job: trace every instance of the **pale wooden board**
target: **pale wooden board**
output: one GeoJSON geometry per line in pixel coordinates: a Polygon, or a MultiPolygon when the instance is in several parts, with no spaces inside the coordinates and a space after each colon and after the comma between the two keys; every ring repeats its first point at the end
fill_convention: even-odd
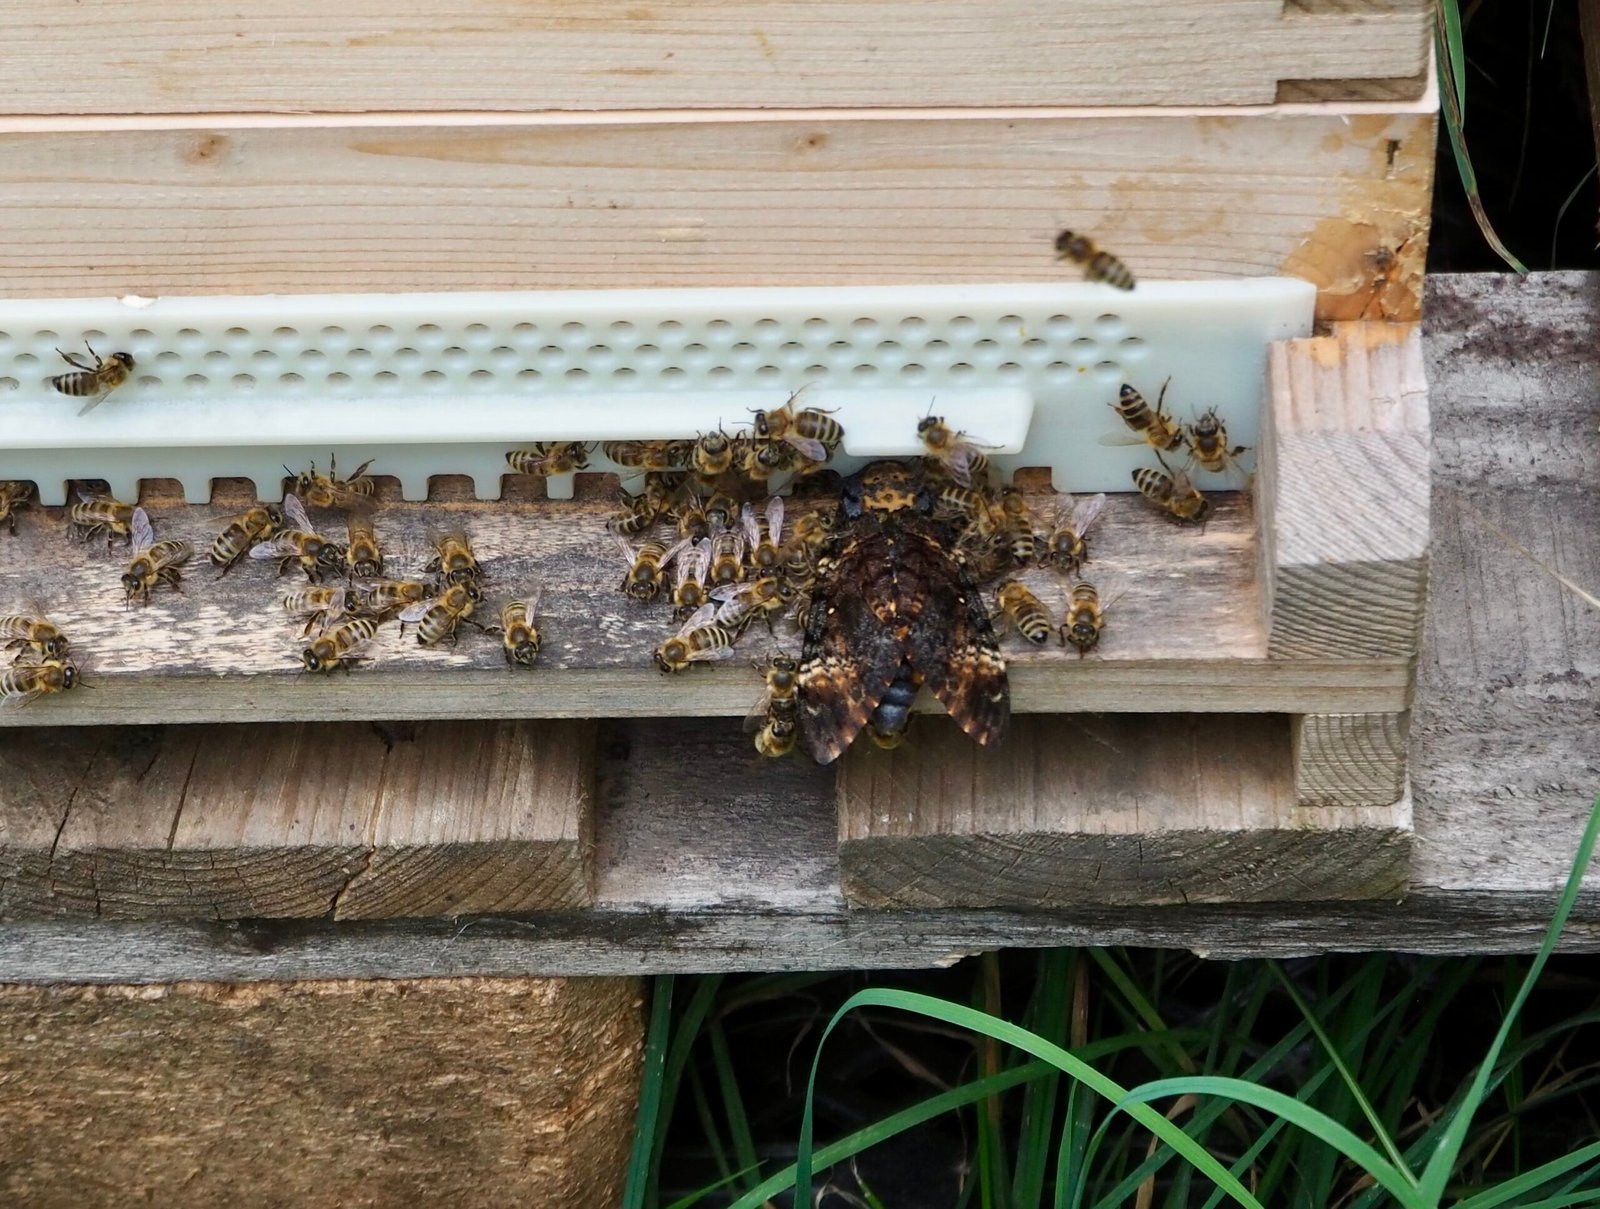
{"type": "MultiPolygon", "coordinates": [[[[1077,907],[1021,912],[995,910],[847,911],[839,889],[832,781],[828,771],[798,764],[752,772],[747,739],[734,719],[620,724],[605,741],[597,831],[596,909],[521,919],[375,923],[152,923],[67,920],[11,923],[0,929],[0,980],[158,981],[189,977],[245,980],[343,975],[369,977],[928,966],[994,947],[1091,944],[1170,945],[1216,956],[1291,955],[1324,951],[1529,952],[1539,944],[1592,801],[1600,747],[1596,615],[1503,546],[1464,511],[1471,505],[1565,573],[1591,586],[1600,583],[1600,507],[1591,486],[1600,476],[1600,449],[1575,437],[1592,426],[1600,365],[1592,335],[1600,323],[1600,274],[1434,278],[1426,339],[1436,448],[1432,588],[1412,731],[1415,846],[1411,893],[1404,902],[1077,907]]],[[[1600,887],[1593,874],[1562,943],[1570,950],[1600,951],[1600,887]]]]}
{"type": "MultiPolygon", "coordinates": [[[[430,534],[460,526],[468,533],[485,569],[490,621],[500,600],[541,587],[542,654],[535,670],[508,669],[497,640],[465,629],[457,645],[428,649],[390,623],[370,647],[371,662],[349,673],[312,676],[300,670],[301,628],[281,611],[283,592],[304,579],[297,570],[279,581],[271,564],[249,561],[219,579],[209,564],[195,564],[182,593],[159,591],[148,606],[123,607],[119,577],[127,555],[69,539],[61,509],[31,509],[14,539],[0,537],[0,613],[34,601],[70,635],[91,686],[0,713],[0,726],[147,721],[171,722],[365,718],[743,715],[760,695],[760,680],[749,664],[777,648],[800,649],[793,620],[779,623],[774,639],[758,624],[745,633],[739,658],[665,677],[653,667],[653,649],[677,630],[666,600],[643,606],[618,592],[623,564],[604,527],[615,506],[612,479],[585,475],[578,501],[511,499],[490,503],[387,503],[374,520],[391,572],[416,574],[432,555],[430,534]]],[[[1291,667],[1267,662],[1255,578],[1254,524],[1247,496],[1219,496],[1217,515],[1202,531],[1171,524],[1130,494],[1114,497],[1093,538],[1091,570],[1109,602],[1106,638],[1087,659],[1055,642],[1039,650],[1012,634],[1003,644],[1014,665],[1014,708],[1024,711],[1079,709],[1377,710],[1405,707],[1408,671],[1403,661],[1321,660],[1291,667]]],[[[193,508],[147,490],[147,505],[158,533],[205,544],[246,501],[234,492],[193,508]]],[[[1025,576],[1056,614],[1065,606],[1065,581],[1050,570],[1036,568],[1025,576]]],[[[1057,496],[1031,496],[1040,516],[1053,517],[1057,496]]]]}
{"type": "Polygon", "coordinates": [[[474,979],[105,988],[0,986],[0,1131],[8,1140],[0,1174],[0,1202],[37,1209],[124,1205],[217,1206],[241,1203],[321,1209],[412,1204],[470,1207],[518,1204],[580,1209],[619,1202],[636,1105],[643,1037],[640,984],[634,979],[514,980],[474,979]]]}
{"type": "Polygon", "coordinates": [[[232,111],[525,110],[729,107],[1243,104],[1274,101],[1280,80],[1315,82],[1321,95],[1368,96],[1362,82],[1405,76],[1403,96],[1421,96],[1427,68],[1428,7],[1425,0],[1342,3],[1325,0],[1076,0],[1069,4],[999,0],[976,9],[964,0],[891,0],[870,5],[759,0],[601,0],[581,6],[508,0],[454,0],[411,9],[362,0],[331,8],[300,0],[275,0],[243,10],[220,9],[202,0],[166,0],[86,14],[66,0],[8,0],[0,9],[7,110],[14,113],[199,113],[232,111]]]}
{"type": "Polygon", "coordinates": [[[86,731],[31,730],[0,733],[0,916],[94,915],[112,918],[375,917],[570,908],[590,901],[592,866],[592,728],[585,723],[549,722],[377,727],[364,724],[98,728],[86,731]]]}
{"type": "Polygon", "coordinates": [[[1411,803],[1376,808],[1338,807],[1308,817],[1297,810],[1287,721],[1279,716],[1034,716],[1019,720],[1004,746],[990,752],[960,741],[947,720],[934,721],[890,753],[858,745],[843,763],[838,784],[838,826],[842,889],[852,907],[1046,907],[1080,903],[1142,904],[1400,898],[1406,890],[1411,845],[1411,803]]]}
{"type": "Polygon", "coordinates": [[[1327,318],[1416,318],[1431,193],[1436,119],[1428,102],[1384,112],[1330,106],[1254,112],[946,115],[920,110],[879,117],[832,113],[785,115],[549,117],[429,125],[212,122],[111,130],[29,129],[0,138],[0,204],[10,245],[28,252],[0,260],[0,296],[71,296],[1040,281],[1063,279],[1050,242],[1063,225],[1087,230],[1149,280],[1299,274],[1321,287],[1320,313],[1327,318]]]}
{"type": "Polygon", "coordinates": [[[1414,324],[1341,323],[1333,335],[1275,343],[1268,351],[1269,394],[1263,418],[1257,489],[1261,503],[1261,573],[1268,614],[1268,651],[1275,657],[1324,657],[1336,653],[1407,659],[1417,651],[1426,593],[1430,496],[1428,398],[1419,331],[1414,324]]]}
{"type": "Polygon", "coordinates": [[[1404,713],[1361,714],[1308,714],[1291,717],[1291,741],[1296,799],[1299,805],[1321,809],[1332,807],[1381,807],[1399,801],[1406,791],[1409,716],[1404,713]]]}

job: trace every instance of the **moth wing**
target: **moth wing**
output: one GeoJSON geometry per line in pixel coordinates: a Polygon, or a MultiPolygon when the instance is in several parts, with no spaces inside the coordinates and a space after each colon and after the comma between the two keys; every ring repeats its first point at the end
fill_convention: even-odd
{"type": "Polygon", "coordinates": [[[819,764],[831,763],[854,741],[893,680],[905,654],[900,639],[883,625],[855,583],[850,564],[856,560],[845,559],[831,591],[817,595],[810,612],[799,675],[799,732],[804,747],[819,764]]]}
{"type": "Polygon", "coordinates": [[[908,642],[908,656],[930,690],[965,733],[983,746],[997,744],[1008,724],[1010,708],[1007,669],[982,595],[965,571],[951,560],[948,574],[929,577],[929,591],[922,610],[912,622],[908,642]]]}

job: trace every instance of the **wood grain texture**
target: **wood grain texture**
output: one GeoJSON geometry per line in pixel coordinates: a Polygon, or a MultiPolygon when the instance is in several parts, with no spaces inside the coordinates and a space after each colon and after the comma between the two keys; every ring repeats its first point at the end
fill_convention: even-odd
{"type": "MultiPolygon", "coordinates": [[[[271,565],[251,561],[219,579],[204,565],[186,578],[183,593],[162,591],[148,607],[126,609],[118,580],[126,555],[69,540],[61,510],[33,509],[0,545],[0,612],[17,611],[33,599],[70,635],[92,686],[0,712],[0,725],[292,720],[743,715],[760,695],[760,679],[748,664],[778,646],[799,649],[793,622],[780,622],[774,639],[758,626],[747,632],[741,650],[750,656],[664,678],[652,665],[654,648],[676,631],[668,601],[642,607],[617,591],[622,565],[604,527],[615,506],[612,481],[582,475],[576,501],[529,500],[525,488],[496,503],[465,503],[449,483],[434,504],[388,503],[377,512],[376,528],[393,574],[416,574],[432,555],[431,534],[464,527],[483,564],[491,603],[540,585],[543,652],[532,672],[506,668],[498,640],[466,630],[457,646],[426,649],[392,623],[379,632],[369,663],[346,675],[311,676],[300,671],[301,627],[281,611],[281,596],[295,579],[275,579],[271,565]]],[[[1173,526],[1132,495],[1114,497],[1094,537],[1093,564],[1104,588],[1119,592],[1103,643],[1085,660],[1055,644],[1037,649],[1013,635],[1002,643],[1012,663],[1013,707],[1020,711],[1114,710],[1371,711],[1406,708],[1410,670],[1403,661],[1337,658],[1291,665],[1268,659],[1256,579],[1255,526],[1247,496],[1219,496],[1217,515],[1201,532],[1173,526]]],[[[170,493],[146,491],[146,506],[160,535],[188,537],[201,550],[246,500],[220,489],[211,506],[183,506],[170,493]]],[[[1065,607],[1063,580],[1037,568],[1025,576],[1055,612],[1065,607]]],[[[1034,497],[1036,515],[1054,515],[1054,497],[1034,497]]]]}
{"type": "Polygon", "coordinates": [[[33,1209],[128,1205],[226,1206],[240,1202],[306,1207],[501,1206],[511,1203],[580,1209],[618,1203],[637,1098],[642,1044],[641,987],[636,979],[546,980],[426,979],[410,981],[88,988],[0,986],[0,1130],[8,1140],[0,1172],[0,1201],[33,1209]]]}
{"type": "Polygon", "coordinates": [[[1407,791],[1407,740],[1409,717],[1405,712],[1370,714],[1319,714],[1295,715],[1290,718],[1295,794],[1299,806],[1322,808],[1337,807],[1381,807],[1400,801],[1407,791]]]}
{"type": "Polygon", "coordinates": [[[1428,399],[1419,330],[1414,325],[1341,324],[1334,335],[1278,343],[1268,349],[1269,392],[1263,415],[1258,475],[1261,574],[1267,618],[1269,654],[1275,658],[1354,656],[1408,658],[1417,651],[1426,592],[1429,533],[1429,438],[1428,399]]]}
{"type": "Polygon", "coordinates": [[[728,107],[1244,104],[1272,102],[1279,79],[1316,79],[1335,97],[1363,97],[1362,80],[1407,76],[1412,99],[1425,88],[1428,10],[1424,0],[1288,4],[1275,0],[1081,0],[1066,6],[1027,0],[997,0],[977,11],[961,0],[891,0],[873,5],[780,3],[775,0],[602,0],[579,7],[494,0],[450,0],[413,11],[361,0],[330,9],[301,0],[269,0],[246,11],[220,10],[202,0],[170,0],[96,14],[92,37],[85,37],[81,11],[62,0],[29,6],[9,0],[0,9],[0,63],[12,85],[3,104],[10,113],[181,113],[289,111],[464,110],[504,111],[728,107]],[[72,63],[71,87],[63,87],[62,64],[72,63]]]}
{"type": "Polygon", "coordinates": [[[1297,814],[1286,718],[1116,715],[1020,719],[1001,749],[985,751],[931,726],[892,753],[856,748],[842,765],[838,783],[840,876],[846,902],[857,908],[996,907],[1033,908],[1079,903],[1142,904],[1398,898],[1406,893],[1411,843],[1411,803],[1375,809],[1335,808],[1309,818],[1297,814]]]}
{"type": "Polygon", "coordinates": [[[1088,230],[1148,280],[1298,274],[1318,284],[1324,316],[1417,317],[1436,131],[1430,102],[1411,112],[1305,108],[1254,112],[941,115],[930,110],[875,117],[852,114],[732,115],[713,121],[663,115],[402,125],[210,123],[114,131],[35,129],[0,136],[0,208],[11,244],[29,253],[0,260],[0,294],[18,297],[579,288],[1059,281],[1050,241],[1064,224],[1088,230]],[[1379,248],[1396,254],[1381,269],[1379,248]]]}
{"type": "Polygon", "coordinates": [[[586,905],[591,893],[593,735],[587,723],[509,723],[382,728],[362,724],[100,728],[72,733],[49,729],[0,735],[0,916],[98,916],[110,918],[377,917],[550,909],[586,905]]]}

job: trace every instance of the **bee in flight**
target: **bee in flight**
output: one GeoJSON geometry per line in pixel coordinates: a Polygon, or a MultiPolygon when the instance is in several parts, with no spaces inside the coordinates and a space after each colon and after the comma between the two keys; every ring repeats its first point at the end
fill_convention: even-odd
{"type": "Polygon", "coordinates": [[[277,559],[279,564],[278,574],[282,575],[291,564],[298,562],[310,582],[318,582],[325,571],[337,572],[342,569],[345,559],[345,549],[315,532],[303,505],[295,493],[291,492],[284,497],[283,512],[287,527],[278,528],[268,540],[252,547],[248,557],[257,560],[277,559]]]}
{"type": "Polygon", "coordinates": [[[967,434],[952,431],[940,417],[929,415],[918,422],[917,433],[925,448],[927,456],[938,465],[962,488],[971,488],[975,482],[986,483],[989,463],[983,450],[992,447],[980,445],[968,439],[967,434]]]}
{"type": "Polygon", "coordinates": [[[115,352],[103,360],[86,341],[85,345],[95,364],[90,365],[80,360],[76,354],[69,354],[57,348],[57,352],[74,371],[51,377],[50,384],[57,392],[72,397],[91,399],[79,412],[80,416],[92,410],[114,390],[125,383],[131,375],[135,365],[134,358],[126,352],[115,352]]]}
{"type": "Polygon", "coordinates": [[[799,661],[789,655],[780,653],[770,656],[764,665],[756,665],[763,672],[765,691],[747,717],[745,723],[746,732],[755,734],[754,746],[761,755],[775,759],[794,751],[798,737],[798,703],[799,661]]]}
{"type": "Polygon", "coordinates": [[[1125,445],[1146,443],[1159,453],[1173,451],[1184,444],[1184,430],[1165,409],[1164,399],[1170,377],[1162,386],[1156,405],[1152,407],[1138,390],[1126,382],[1121,386],[1118,401],[1112,405],[1130,432],[1110,434],[1099,439],[1105,445],[1125,445]]]}
{"type": "Polygon", "coordinates": [[[63,659],[68,649],[68,640],[64,633],[50,621],[39,615],[0,616],[0,648],[17,651],[13,662],[20,661],[25,654],[41,659],[63,659]]]}
{"type": "Polygon", "coordinates": [[[573,473],[587,468],[590,447],[581,442],[537,442],[531,448],[509,451],[506,456],[509,467],[516,473],[548,477],[573,473]]]}
{"type": "Polygon", "coordinates": [[[29,502],[33,494],[32,482],[0,481],[0,525],[5,525],[11,534],[16,534],[16,513],[29,502]]]}
{"type": "Polygon", "coordinates": [[[308,617],[302,636],[309,635],[313,629],[326,629],[330,623],[337,620],[349,611],[350,590],[342,586],[335,587],[311,585],[288,593],[282,600],[284,610],[290,614],[308,617]]]}
{"type": "Polygon", "coordinates": [[[465,534],[459,531],[434,537],[436,556],[423,569],[425,574],[441,573],[445,582],[450,585],[477,584],[481,574],[480,565],[465,534]]]}
{"type": "Polygon", "coordinates": [[[343,557],[348,577],[373,578],[381,577],[383,573],[383,558],[370,513],[363,511],[352,511],[347,518],[348,543],[343,557]]]}
{"type": "Polygon", "coordinates": [[[1081,498],[1073,502],[1070,514],[1065,515],[1058,509],[1054,527],[1047,536],[1041,561],[1069,573],[1077,573],[1088,559],[1087,538],[1090,531],[1104,510],[1107,498],[1103,492],[1094,496],[1081,498]]]}
{"type": "Polygon", "coordinates": [[[131,542],[132,536],[131,524],[135,507],[106,495],[91,493],[81,488],[77,492],[78,499],[68,510],[69,525],[74,535],[86,541],[103,532],[109,549],[115,538],[120,537],[131,542]]]}
{"type": "Polygon", "coordinates": [[[178,568],[189,560],[193,549],[188,542],[176,539],[156,540],[148,515],[142,507],[135,507],[131,521],[133,556],[121,578],[129,604],[137,597],[147,605],[152,590],[160,583],[166,583],[177,591],[180,587],[181,577],[178,568]]]}
{"type": "Polygon", "coordinates": [[[684,670],[696,662],[717,661],[730,657],[743,627],[730,626],[717,620],[718,604],[708,603],[688,618],[676,635],[660,645],[654,655],[655,664],[662,673],[673,673],[684,670]]]}
{"type": "Polygon", "coordinates": [[[449,585],[440,595],[407,607],[398,615],[401,624],[415,623],[417,627],[417,640],[420,645],[433,646],[448,638],[452,646],[457,642],[459,625],[470,620],[477,604],[482,601],[482,593],[474,581],[466,581],[449,585]]]}
{"type": "Polygon", "coordinates": [[[1058,260],[1069,260],[1082,266],[1087,280],[1103,282],[1120,290],[1132,290],[1136,284],[1133,275],[1118,258],[1096,246],[1088,237],[1070,230],[1062,230],[1054,240],[1058,260]]]}
{"type": "Polygon", "coordinates": [[[1211,503],[1193,484],[1186,473],[1140,467],[1133,472],[1133,482],[1140,493],[1156,507],[1178,522],[1190,524],[1204,524],[1212,509],[1211,503]]]}
{"type": "Polygon", "coordinates": [[[365,474],[372,460],[362,464],[348,480],[337,477],[335,456],[330,454],[329,470],[325,475],[318,472],[313,461],[308,471],[296,475],[285,466],[285,472],[295,478],[295,491],[308,506],[328,509],[353,507],[371,499],[376,489],[376,482],[365,474]]]}
{"type": "Polygon", "coordinates": [[[1011,579],[1000,584],[997,595],[997,603],[1004,617],[1012,623],[1023,637],[1038,646],[1046,643],[1055,626],[1046,607],[1036,594],[1018,580],[1011,579]]]}
{"type": "Polygon", "coordinates": [[[302,662],[305,670],[316,673],[326,673],[338,669],[348,671],[357,663],[362,661],[358,653],[376,634],[380,622],[371,616],[352,617],[315,638],[302,650],[302,662]]]}
{"type": "Polygon", "coordinates": [[[1065,645],[1069,643],[1078,650],[1080,658],[1097,645],[1104,627],[1104,611],[1096,586],[1086,581],[1079,581],[1073,585],[1069,598],[1066,616],[1060,628],[1061,644],[1065,645]]]}
{"type": "Polygon", "coordinates": [[[833,412],[809,408],[795,409],[796,401],[806,388],[802,387],[788,398],[783,407],[770,411],[754,411],[753,426],[757,440],[756,451],[758,455],[763,443],[783,442],[812,463],[824,463],[843,441],[843,427],[830,418],[833,412]]]}
{"type": "Polygon", "coordinates": [[[487,632],[500,634],[502,638],[502,651],[507,664],[512,667],[533,667],[541,650],[542,642],[540,632],[534,623],[541,594],[538,589],[528,597],[508,602],[502,607],[498,626],[489,628],[487,632]]]}
{"type": "Polygon", "coordinates": [[[775,571],[781,563],[781,539],[785,508],[783,497],[773,496],[768,500],[764,514],[758,514],[751,503],[744,504],[740,514],[741,525],[746,541],[746,547],[752,567],[759,572],[765,573],[775,571]]]}
{"type": "Polygon", "coordinates": [[[61,659],[49,659],[38,662],[13,666],[0,673],[0,705],[10,708],[21,707],[41,696],[68,691],[78,683],[79,672],[72,662],[61,659]]]}
{"type": "Polygon", "coordinates": [[[234,517],[213,541],[208,553],[209,560],[221,568],[218,578],[226,573],[255,546],[269,538],[283,523],[283,511],[274,505],[261,504],[234,517]]]}
{"type": "Polygon", "coordinates": [[[1185,436],[1194,463],[1213,473],[1222,473],[1230,469],[1240,470],[1236,458],[1248,450],[1249,446],[1239,445],[1229,448],[1226,428],[1213,406],[1188,425],[1185,436]]]}

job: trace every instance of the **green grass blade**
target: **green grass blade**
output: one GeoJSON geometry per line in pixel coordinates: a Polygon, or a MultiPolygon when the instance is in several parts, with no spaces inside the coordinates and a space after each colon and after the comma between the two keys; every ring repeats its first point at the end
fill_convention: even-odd
{"type": "Polygon", "coordinates": [[[715,1164],[724,1179],[731,1181],[737,1178],[735,1167],[729,1158],[716,1122],[704,1084],[697,1067],[689,1066],[686,1077],[702,1133],[711,1150],[715,1164]]]}
{"type": "Polygon", "coordinates": [[[736,1160],[743,1170],[753,1171],[759,1167],[759,1158],[756,1152],[747,1116],[739,1089],[733,1062],[728,1049],[725,1033],[718,1021],[711,1021],[706,1028],[722,1099],[725,1117],[736,1160]]]}
{"type": "MultiPolygon", "coordinates": [[[[1012,1206],[1016,1209],[1042,1209],[1045,1183],[1051,1160],[1051,1145],[1060,1081],[1059,1077],[1053,1076],[1032,1082],[1023,1090],[1019,1124],[1017,1155],[1012,1181],[1012,1206]]],[[[1066,1044],[1070,1010],[1068,988],[1073,978],[1077,954],[1064,949],[1047,950],[1038,957],[1035,989],[1030,1000],[1028,1016],[1032,1030],[1058,1046],[1066,1044]]]]}
{"type": "Polygon", "coordinates": [[[751,1173],[746,1170],[732,1172],[723,1177],[670,1203],[665,1209],[689,1209],[700,1202],[708,1195],[751,1173]]]}
{"type": "Polygon", "coordinates": [[[1487,1093],[1487,1087],[1514,1024],[1556,945],[1575,904],[1600,831],[1600,798],[1596,798],[1554,916],[1541,945],[1477,1073],[1461,1107],[1444,1128],[1439,1144],[1423,1173],[1421,1187],[1433,1204],[1439,1203],[1466,1139],[1473,1117],[1487,1093]]]}
{"type": "MultiPolygon", "coordinates": [[[[934,997],[905,991],[868,989],[855,993],[837,1010],[821,1036],[808,1085],[796,1163],[795,1204],[809,1206],[811,1197],[813,1108],[814,1086],[826,1037],[849,1012],[860,1006],[883,1006],[922,1015],[994,1038],[1050,1063],[1110,1101],[1117,1101],[1129,1095],[1128,1091],[1078,1057],[1016,1025],[934,997]]],[[[1135,1101],[1126,1108],[1131,1116],[1221,1186],[1241,1204],[1260,1209],[1259,1203],[1225,1167],[1178,1128],[1145,1104],[1135,1101]]]]}
{"type": "Polygon", "coordinates": [[[1593,1205],[1600,1205],[1600,1189],[1560,1195],[1554,1198],[1533,1202],[1519,1207],[1519,1209],[1567,1209],[1572,1206],[1593,1205]]]}
{"type": "Polygon", "coordinates": [[[1532,1191],[1556,1179],[1575,1168],[1600,1157],[1600,1142],[1595,1142],[1514,1177],[1458,1203],[1454,1209],[1489,1209],[1506,1204],[1523,1193],[1532,1191]]]}
{"type": "Polygon", "coordinates": [[[1441,75],[1447,76],[1444,81],[1454,96],[1455,107],[1463,124],[1465,111],[1465,62],[1463,29],[1457,0],[1437,0],[1436,15],[1436,33],[1447,59],[1441,66],[1441,75]]]}
{"type": "Polygon", "coordinates": [[[644,1209],[646,1193],[654,1167],[652,1158],[657,1152],[657,1121],[661,1103],[662,1081],[670,1022],[673,976],[657,976],[652,985],[651,1013],[646,1038],[641,1084],[634,1133],[622,1201],[623,1209],[644,1209]]]}
{"type": "Polygon", "coordinates": [[[691,1057],[704,1023],[712,1008],[725,977],[718,974],[695,977],[694,989],[672,1033],[661,1070],[660,1105],[649,1162],[649,1172],[644,1204],[654,1206],[658,1200],[658,1173],[667,1135],[679,1097],[679,1092],[685,1068],[691,1057]]]}
{"type": "MultiPolygon", "coordinates": [[[[1166,1025],[1150,1000],[1107,950],[1100,948],[1089,948],[1088,954],[1147,1028],[1154,1030],[1166,1030],[1166,1025]]],[[[1177,1046],[1170,1055],[1175,1064],[1182,1070],[1192,1071],[1196,1068],[1191,1057],[1177,1046]]]]}

